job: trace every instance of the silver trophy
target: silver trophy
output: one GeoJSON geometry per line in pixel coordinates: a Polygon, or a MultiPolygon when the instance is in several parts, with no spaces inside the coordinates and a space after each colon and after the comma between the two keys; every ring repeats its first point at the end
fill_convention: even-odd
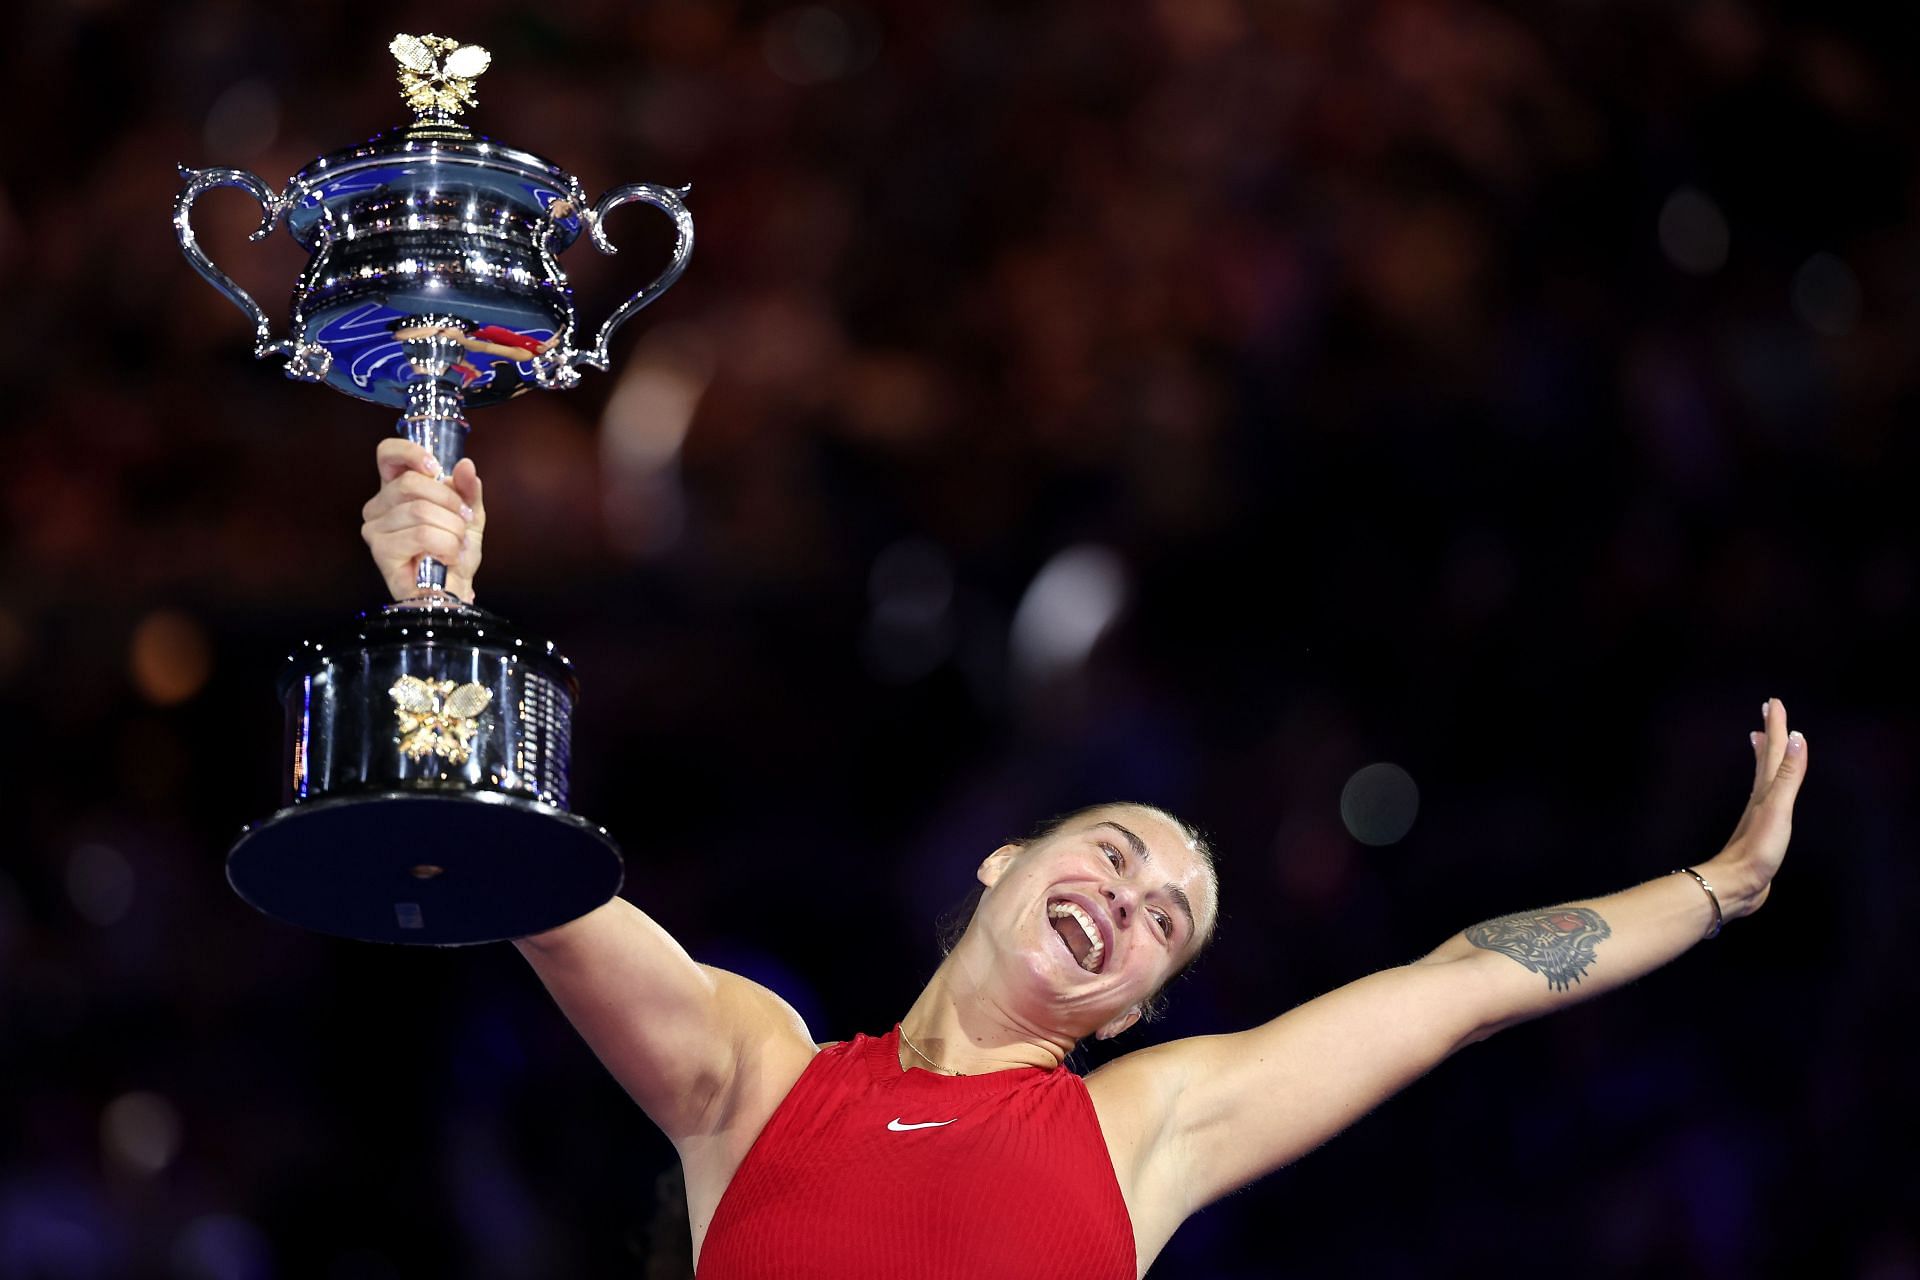
{"type": "MultiPolygon", "coordinates": [[[[475,102],[473,83],[492,61],[486,50],[443,37],[399,35],[390,46],[415,121],[309,163],[279,194],[244,169],[183,167],[173,224],[188,262],[254,322],[256,357],[284,356],[287,376],[400,409],[399,433],[431,450],[448,476],[465,449],[465,409],[578,383],[581,365],[606,370],[611,336],[681,276],[695,239],[683,189],[631,183],[588,203],[577,179],[542,158],[475,135],[456,116],[475,102]],[[256,241],[281,222],[311,257],[294,288],[288,337],[276,339],[264,310],[200,249],[189,221],[194,200],[219,186],[248,191],[263,208],[256,241]],[[584,348],[578,344],[571,289],[556,259],[585,230],[601,252],[617,252],[602,230],[607,213],[637,200],[672,217],[677,239],[668,266],[616,309],[584,348]]],[[[567,810],[570,725],[579,687],[564,656],[445,592],[446,565],[422,559],[416,598],[363,613],[350,633],[293,652],[279,686],[287,723],[283,808],[244,830],[228,855],[228,878],[241,897],[270,916],[331,934],[392,942],[455,945],[522,936],[565,922],[612,898],[623,879],[620,853],[605,831],[567,810]]]]}

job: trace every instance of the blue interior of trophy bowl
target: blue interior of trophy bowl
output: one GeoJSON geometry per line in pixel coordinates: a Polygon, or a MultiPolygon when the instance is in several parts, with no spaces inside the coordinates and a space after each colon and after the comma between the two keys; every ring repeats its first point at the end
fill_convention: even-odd
{"type": "Polygon", "coordinates": [[[369,288],[317,308],[304,318],[303,337],[325,346],[334,357],[326,381],[344,394],[398,408],[406,406],[408,384],[419,376],[407,359],[400,335],[423,314],[458,318],[470,342],[454,373],[462,379],[466,407],[481,407],[516,396],[534,386],[533,360],[556,336],[560,327],[550,311],[507,293],[490,298],[471,291],[443,288],[369,288]]]}

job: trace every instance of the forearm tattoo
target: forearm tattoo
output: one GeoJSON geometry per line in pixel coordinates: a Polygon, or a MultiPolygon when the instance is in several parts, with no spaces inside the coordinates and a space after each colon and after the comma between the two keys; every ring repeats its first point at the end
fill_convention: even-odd
{"type": "Polygon", "coordinates": [[[1475,946],[1508,956],[1529,970],[1546,976],[1550,990],[1566,991],[1572,982],[1578,982],[1594,960],[1598,944],[1611,935],[1611,928],[1597,912],[1584,907],[1565,907],[1554,910],[1505,916],[1466,929],[1465,938],[1475,946]]]}

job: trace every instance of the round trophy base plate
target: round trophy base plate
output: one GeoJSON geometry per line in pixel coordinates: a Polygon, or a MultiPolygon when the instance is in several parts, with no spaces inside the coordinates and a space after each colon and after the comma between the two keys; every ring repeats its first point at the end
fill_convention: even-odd
{"type": "Polygon", "coordinates": [[[543,804],[492,793],[453,795],[391,792],[318,801],[288,808],[245,829],[228,854],[228,880],[241,898],[270,917],[317,931],[362,940],[418,945],[459,946],[522,937],[571,921],[613,898],[624,874],[618,848],[602,829],[577,816],[543,804]]]}

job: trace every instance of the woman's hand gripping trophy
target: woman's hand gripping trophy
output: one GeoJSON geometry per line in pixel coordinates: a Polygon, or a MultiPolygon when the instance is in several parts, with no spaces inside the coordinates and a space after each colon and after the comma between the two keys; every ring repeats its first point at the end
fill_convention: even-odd
{"type": "Polygon", "coordinates": [[[381,488],[363,507],[362,534],[394,600],[408,600],[423,594],[416,584],[419,560],[427,555],[447,565],[446,591],[471,604],[474,598],[473,580],[481,561],[486,518],[482,484],[472,459],[462,458],[448,478],[442,478],[439,465],[428,449],[395,436],[382,442],[376,452],[381,488]]]}

